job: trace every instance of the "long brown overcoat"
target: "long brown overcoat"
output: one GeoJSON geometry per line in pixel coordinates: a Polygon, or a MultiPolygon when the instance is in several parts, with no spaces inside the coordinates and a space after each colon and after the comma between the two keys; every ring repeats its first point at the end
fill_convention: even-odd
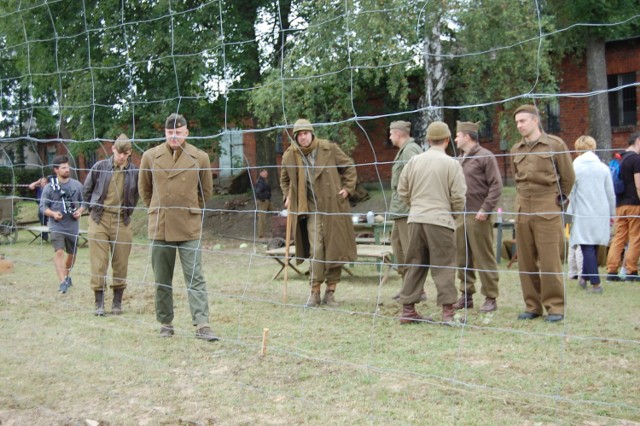
{"type": "Polygon", "coordinates": [[[183,146],[183,151],[176,162],[165,142],[158,146],[145,151],[142,157],[138,182],[140,195],[145,205],[149,208],[148,215],[148,238],[152,240],[161,240],[171,242],[196,240],[201,238],[203,214],[205,203],[211,196],[213,191],[213,180],[208,154],[187,143],[183,146]]]}
{"type": "MultiPolygon", "coordinates": [[[[344,153],[337,144],[323,139],[317,139],[318,144],[315,164],[312,168],[314,197],[315,205],[309,209],[330,214],[321,215],[324,234],[325,248],[325,258],[329,263],[329,268],[340,266],[345,262],[355,261],[357,254],[351,211],[348,198],[344,199],[339,194],[340,190],[345,189],[351,195],[355,189],[357,177],[353,160],[344,153]]],[[[298,148],[295,144],[290,146],[283,155],[280,184],[285,199],[291,190],[291,201],[288,212],[296,213],[298,209],[298,197],[297,182],[299,169],[296,167],[295,152],[298,148]]],[[[298,220],[292,220],[293,224],[292,233],[294,235],[297,263],[301,263],[304,258],[310,258],[310,250],[309,241],[304,227],[298,226],[298,220]]],[[[291,219],[296,219],[298,215],[294,215],[291,219]]]]}

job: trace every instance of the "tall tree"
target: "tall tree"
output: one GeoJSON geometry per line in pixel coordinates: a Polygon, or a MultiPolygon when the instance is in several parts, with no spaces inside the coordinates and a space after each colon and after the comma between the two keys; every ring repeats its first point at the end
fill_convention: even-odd
{"type": "Polygon", "coordinates": [[[548,0],[549,12],[557,16],[558,25],[563,28],[573,26],[570,30],[559,34],[555,42],[563,53],[572,53],[579,57],[586,57],[586,69],[589,92],[593,93],[589,98],[589,132],[596,140],[600,156],[607,161],[611,158],[611,125],[608,94],[605,42],[609,40],[636,35],[640,29],[640,19],[638,15],[640,4],[637,0],[586,0],[576,1],[548,0]]]}
{"type": "MultiPolygon", "coordinates": [[[[549,31],[551,25],[548,19],[542,16],[534,2],[518,2],[506,7],[504,0],[479,0],[462,6],[456,14],[459,29],[455,36],[458,47],[450,89],[455,103],[461,106],[460,117],[468,121],[483,121],[491,118],[497,113],[500,138],[513,142],[517,137],[511,116],[511,104],[531,100],[537,93],[553,93],[557,91],[550,53],[552,48],[549,38],[540,38],[540,34],[549,31]]],[[[540,107],[544,101],[536,100],[540,107]]]]}

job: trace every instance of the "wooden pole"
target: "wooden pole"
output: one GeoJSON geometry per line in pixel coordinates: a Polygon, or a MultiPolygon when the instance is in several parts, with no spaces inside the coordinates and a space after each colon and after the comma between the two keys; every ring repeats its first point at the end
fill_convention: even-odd
{"type": "Polygon", "coordinates": [[[268,328],[263,328],[263,332],[262,345],[261,355],[264,357],[266,355],[267,351],[267,342],[268,338],[269,330],[268,328]]]}
{"type": "Polygon", "coordinates": [[[285,305],[287,302],[288,274],[289,258],[289,254],[291,234],[291,228],[292,214],[290,209],[287,209],[286,231],[285,234],[285,255],[284,278],[283,301],[285,305]]]}

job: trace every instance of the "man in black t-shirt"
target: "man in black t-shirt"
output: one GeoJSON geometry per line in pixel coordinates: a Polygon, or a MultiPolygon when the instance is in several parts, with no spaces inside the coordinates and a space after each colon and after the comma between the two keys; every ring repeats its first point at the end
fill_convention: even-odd
{"type": "Polygon", "coordinates": [[[640,254],[640,132],[634,132],[628,140],[629,147],[622,156],[621,175],[625,188],[624,193],[616,197],[616,209],[615,232],[609,251],[607,259],[607,281],[620,281],[623,279],[618,274],[618,269],[621,263],[621,257],[627,243],[628,243],[624,258],[624,266],[627,272],[626,281],[640,281],[638,274],[638,261],[640,254]]]}

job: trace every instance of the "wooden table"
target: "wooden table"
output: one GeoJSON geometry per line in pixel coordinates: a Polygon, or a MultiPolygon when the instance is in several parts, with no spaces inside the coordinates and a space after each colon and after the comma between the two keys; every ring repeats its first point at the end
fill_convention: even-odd
{"type": "Polygon", "coordinates": [[[385,222],[371,223],[353,223],[355,234],[360,234],[364,233],[373,234],[374,239],[373,242],[377,245],[382,244],[390,240],[387,238],[385,238],[385,234],[390,234],[393,226],[393,221],[383,221],[385,222]]]}
{"type": "MultiPolygon", "coordinates": [[[[384,266],[386,267],[382,279],[381,284],[385,283],[393,266],[392,251],[390,246],[384,245],[360,244],[357,247],[357,254],[358,258],[372,259],[375,261],[369,263],[376,263],[379,271],[384,266]]],[[[275,260],[280,266],[279,270],[273,275],[272,280],[278,278],[284,269],[285,265],[284,259],[286,251],[285,247],[278,248],[266,251],[266,255],[275,260]]],[[[294,246],[289,246],[289,267],[296,272],[300,276],[304,275],[294,264],[296,260],[294,246]]],[[[342,268],[351,275],[354,274],[345,266],[342,268]]]]}
{"type": "MultiPolygon", "coordinates": [[[[29,245],[36,241],[39,238],[41,238],[43,233],[50,233],[49,227],[40,225],[41,226],[29,226],[24,228],[33,236],[33,239],[28,243],[29,245]]],[[[82,240],[81,246],[83,247],[87,246],[88,242],[87,235],[89,231],[80,229],[78,237],[82,240]]]]}

